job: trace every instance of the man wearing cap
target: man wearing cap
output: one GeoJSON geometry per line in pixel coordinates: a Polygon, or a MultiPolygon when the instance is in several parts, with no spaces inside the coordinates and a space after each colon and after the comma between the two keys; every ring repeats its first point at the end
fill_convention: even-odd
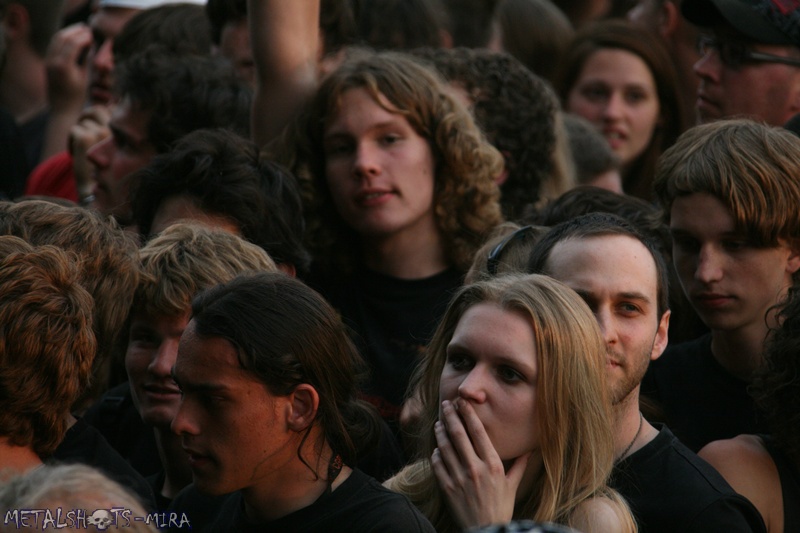
{"type": "Polygon", "coordinates": [[[696,0],[682,4],[682,13],[691,22],[702,28],[705,33],[699,38],[700,59],[693,68],[700,79],[697,102],[698,119],[702,123],[730,117],[745,117],[777,126],[783,125],[800,111],[800,2],[796,0],[696,0]]]}

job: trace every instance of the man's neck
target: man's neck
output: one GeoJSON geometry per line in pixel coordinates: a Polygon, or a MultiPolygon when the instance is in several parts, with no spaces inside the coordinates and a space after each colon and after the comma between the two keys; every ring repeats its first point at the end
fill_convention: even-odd
{"type": "MultiPolygon", "coordinates": [[[[313,504],[329,487],[334,491],[348,478],[352,471],[349,467],[343,466],[333,482],[328,481],[328,466],[333,455],[326,443],[315,459],[310,453],[304,454],[307,463],[315,469],[315,473],[295,455],[296,459],[256,486],[249,487],[241,491],[244,499],[246,513],[250,521],[258,523],[265,523],[276,520],[313,504]]],[[[313,442],[310,435],[308,441],[313,442]]]]}
{"type": "Polygon", "coordinates": [[[365,239],[364,254],[366,266],[371,269],[386,275],[404,279],[423,279],[439,273],[447,269],[448,265],[443,249],[441,237],[438,232],[430,233],[428,239],[423,235],[413,235],[407,233],[383,239],[365,239]]]}
{"type": "Polygon", "coordinates": [[[754,324],[747,327],[729,331],[712,330],[712,336],[711,351],[714,358],[722,367],[735,376],[746,381],[751,381],[754,372],[762,365],[764,344],[768,330],[766,324],[754,324]]]}
{"type": "Polygon", "coordinates": [[[614,446],[616,459],[620,460],[634,453],[654,439],[659,432],[643,418],[639,408],[639,397],[640,387],[637,386],[625,399],[613,406],[614,428],[614,446]]]}
{"type": "Polygon", "coordinates": [[[172,432],[168,426],[164,428],[154,428],[156,442],[160,459],[165,470],[164,484],[161,488],[161,495],[172,500],[179,491],[192,482],[192,473],[188,461],[188,457],[181,445],[181,437],[172,432]]]}

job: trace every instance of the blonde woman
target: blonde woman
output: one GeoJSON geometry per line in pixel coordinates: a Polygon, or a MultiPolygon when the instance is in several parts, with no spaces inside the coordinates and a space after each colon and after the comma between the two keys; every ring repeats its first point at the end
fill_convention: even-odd
{"type": "Polygon", "coordinates": [[[456,295],[441,322],[418,373],[424,431],[421,458],[386,483],[389,487],[408,496],[440,532],[457,532],[466,528],[523,519],[563,524],[585,532],[629,532],[637,530],[626,504],[606,483],[614,458],[610,405],[605,376],[606,349],[596,322],[587,305],[570,289],[546,275],[508,276],[467,286],[456,295]]]}

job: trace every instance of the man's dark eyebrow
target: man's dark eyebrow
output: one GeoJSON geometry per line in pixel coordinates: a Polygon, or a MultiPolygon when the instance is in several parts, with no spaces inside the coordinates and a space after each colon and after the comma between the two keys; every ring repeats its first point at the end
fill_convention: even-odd
{"type": "Polygon", "coordinates": [[[639,292],[623,292],[618,295],[624,299],[641,301],[643,302],[650,303],[651,299],[644,294],[639,292]]]}

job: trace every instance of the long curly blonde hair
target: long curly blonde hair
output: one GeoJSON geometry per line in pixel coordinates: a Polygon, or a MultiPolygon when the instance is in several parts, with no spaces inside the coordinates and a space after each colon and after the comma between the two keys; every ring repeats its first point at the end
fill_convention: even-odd
{"type": "Polygon", "coordinates": [[[417,133],[429,142],[435,161],[434,208],[437,224],[442,236],[445,256],[451,265],[466,272],[475,252],[491,229],[502,221],[498,189],[494,180],[503,170],[503,157],[484,137],[466,108],[453,98],[438,75],[409,56],[400,53],[356,51],[321,84],[315,96],[286,134],[274,156],[292,168],[303,186],[308,216],[308,246],[317,262],[347,271],[352,269],[361,253],[359,236],[344,221],[335,209],[325,177],[324,132],[339,108],[342,95],[352,89],[363,88],[387,111],[404,116],[417,133]]]}

